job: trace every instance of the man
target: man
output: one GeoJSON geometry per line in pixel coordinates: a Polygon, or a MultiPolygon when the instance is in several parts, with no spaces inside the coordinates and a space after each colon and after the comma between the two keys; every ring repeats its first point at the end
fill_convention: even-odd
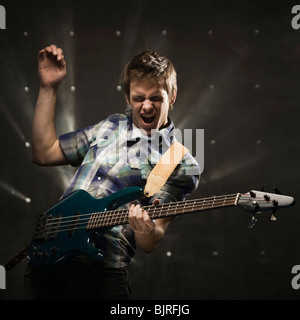
{"type": "MultiPolygon", "coordinates": [[[[130,107],[126,114],[114,114],[95,125],[57,137],[55,127],[55,107],[57,90],[66,73],[66,63],[62,50],[52,44],[39,52],[39,64],[40,90],[34,115],[32,133],[32,155],[34,163],[41,165],[64,165],[69,164],[79,167],[63,196],[65,196],[78,189],[84,189],[97,198],[102,198],[130,186],[144,187],[147,177],[162,154],[174,140],[174,126],[168,115],[175,101],[177,92],[176,72],[171,62],[160,53],[146,50],[131,58],[125,67],[123,83],[126,101],[130,107]]],[[[129,224],[115,227],[104,235],[93,237],[94,244],[105,252],[105,259],[95,260],[80,256],[48,271],[30,266],[26,278],[26,286],[31,298],[65,299],[70,298],[128,299],[130,295],[129,278],[127,268],[131,258],[135,253],[137,245],[146,252],[150,252],[158,246],[162,239],[172,218],[164,218],[152,221],[142,205],[182,200],[198,186],[199,175],[188,175],[186,170],[199,168],[194,158],[188,153],[174,171],[165,185],[154,197],[139,199],[140,203],[130,204],[129,209],[129,224]]]]}

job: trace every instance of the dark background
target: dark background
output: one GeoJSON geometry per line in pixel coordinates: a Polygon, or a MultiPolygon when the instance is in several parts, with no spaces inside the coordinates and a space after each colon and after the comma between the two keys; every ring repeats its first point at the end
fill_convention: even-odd
{"type": "MultiPolygon", "coordinates": [[[[30,142],[32,117],[38,92],[37,55],[39,50],[52,43],[63,48],[67,62],[68,74],[60,88],[57,104],[57,130],[59,134],[94,123],[115,112],[124,112],[126,105],[122,91],[118,90],[124,65],[130,56],[147,47],[163,52],[174,62],[178,75],[178,97],[171,116],[179,129],[205,129],[205,157],[204,170],[199,187],[192,198],[248,191],[266,185],[270,192],[275,185],[284,194],[299,198],[299,83],[300,30],[294,30],[291,25],[292,15],[291,10],[297,1],[161,1],[33,1],[21,2],[0,1],[6,9],[6,30],[0,30],[0,129],[1,145],[0,168],[0,265],[4,264],[30,241],[35,214],[46,210],[58,200],[73,172],[72,168],[39,167],[31,163],[31,150],[24,143],[30,142]]],[[[230,208],[183,216],[171,225],[164,240],[156,251],[150,254],[138,253],[130,266],[134,299],[299,299],[300,292],[291,288],[292,267],[300,263],[300,217],[297,206],[277,213],[277,222],[268,222],[269,213],[262,214],[254,229],[246,228],[251,216],[240,208],[230,208]]],[[[7,274],[7,290],[0,290],[0,299],[22,299],[23,272],[27,263],[23,262],[7,274]]]]}

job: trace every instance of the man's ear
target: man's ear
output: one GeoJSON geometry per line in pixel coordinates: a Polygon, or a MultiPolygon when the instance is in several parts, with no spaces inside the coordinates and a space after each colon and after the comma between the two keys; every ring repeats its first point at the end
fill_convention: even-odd
{"type": "Polygon", "coordinates": [[[170,111],[171,110],[173,109],[173,105],[175,102],[177,95],[177,91],[175,90],[171,98],[169,103],[170,107],[170,111]]]}
{"type": "Polygon", "coordinates": [[[175,89],[173,96],[172,94],[171,102],[172,106],[174,104],[177,96],[177,92],[175,89]]]}

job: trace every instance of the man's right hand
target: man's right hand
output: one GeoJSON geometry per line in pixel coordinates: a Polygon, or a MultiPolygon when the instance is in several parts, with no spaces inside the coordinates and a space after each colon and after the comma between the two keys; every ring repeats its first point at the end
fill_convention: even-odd
{"type": "Polygon", "coordinates": [[[32,131],[32,159],[34,163],[41,165],[58,165],[67,164],[68,162],[60,146],[59,140],[56,135],[55,120],[56,90],[61,82],[66,75],[66,64],[62,50],[54,45],[51,45],[40,51],[38,57],[38,62],[40,81],[40,89],[33,118],[32,131]]]}
{"type": "Polygon", "coordinates": [[[62,49],[58,48],[54,45],[51,45],[39,51],[38,55],[39,71],[40,83],[42,87],[49,88],[57,88],[63,79],[66,75],[66,61],[65,61],[62,49]]]}

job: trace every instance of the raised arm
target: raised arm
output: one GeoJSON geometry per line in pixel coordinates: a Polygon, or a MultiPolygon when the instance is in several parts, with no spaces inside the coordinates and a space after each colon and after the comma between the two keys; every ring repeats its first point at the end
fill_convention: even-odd
{"type": "Polygon", "coordinates": [[[56,96],[57,90],[66,73],[66,62],[65,62],[62,50],[54,45],[51,45],[40,51],[38,56],[38,60],[40,83],[40,88],[33,119],[32,132],[32,159],[34,163],[41,165],[60,165],[68,163],[60,147],[58,137],[57,139],[55,124],[55,114],[56,96]]]}

